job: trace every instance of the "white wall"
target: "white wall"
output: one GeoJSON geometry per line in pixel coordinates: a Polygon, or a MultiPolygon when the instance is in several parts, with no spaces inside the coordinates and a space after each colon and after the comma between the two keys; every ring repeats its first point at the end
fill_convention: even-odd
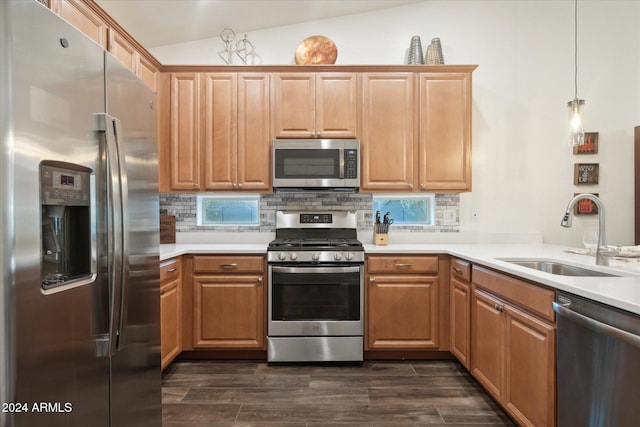
{"type": "MultiPolygon", "coordinates": [[[[586,101],[586,131],[599,132],[600,146],[598,155],[574,156],[566,143],[567,117],[566,102],[574,98],[573,1],[559,0],[526,1],[522,0],[433,0],[386,10],[248,33],[262,64],[292,64],[295,47],[307,36],[319,34],[333,38],[338,48],[338,64],[402,64],[412,35],[420,35],[425,49],[432,37],[441,37],[445,62],[452,64],[479,64],[473,76],[473,191],[461,195],[461,229],[470,232],[542,232],[545,242],[580,246],[583,229],[597,227],[597,218],[576,217],[572,229],[560,228],[559,223],[567,203],[575,192],[599,192],[606,208],[609,244],[633,244],[633,127],[640,124],[640,1],[580,0],[578,21],[578,96],[586,101]],[[573,186],[573,162],[600,163],[600,183],[595,186],[573,186]],[[471,209],[477,209],[479,219],[471,221],[471,209]]],[[[221,64],[216,52],[222,49],[221,41],[216,38],[150,49],[163,64],[221,64]]]]}

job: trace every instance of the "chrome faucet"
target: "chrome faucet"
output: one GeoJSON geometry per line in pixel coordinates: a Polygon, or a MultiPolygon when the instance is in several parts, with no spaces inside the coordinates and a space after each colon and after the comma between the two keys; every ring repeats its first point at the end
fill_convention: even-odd
{"type": "Polygon", "coordinates": [[[567,228],[571,227],[572,223],[572,210],[574,206],[579,200],[586,199],[593,201],[598,207],[599,224],[598,235],[598,240],[596,248],[596,264],[605,266],[608,265],[608,259],[602,255],[601,246],[606,246],[605,227],[605,214],[604,207],[601,200],[592,194],[584,193],[578,195],[571,199],[567,206],[566,211],[561,222],[561,226],[567,228]]]}

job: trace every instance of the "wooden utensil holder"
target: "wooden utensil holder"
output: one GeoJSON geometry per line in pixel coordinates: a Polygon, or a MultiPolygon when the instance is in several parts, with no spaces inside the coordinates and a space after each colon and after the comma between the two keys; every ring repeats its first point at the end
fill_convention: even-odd
{"type": "Polygon", "coordinates": [[[387,245],[388,243],[388,233],[377,233],[374,228],[373,235],[373,243],[376,245],[387,245]]]}

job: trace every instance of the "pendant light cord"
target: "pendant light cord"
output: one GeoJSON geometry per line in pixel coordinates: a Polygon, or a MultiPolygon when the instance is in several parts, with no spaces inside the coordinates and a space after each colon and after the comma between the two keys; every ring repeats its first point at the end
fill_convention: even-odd
{"type": "Polygon", "coordinates": [[[577,92],[578,60],[578,56],[577,52],[578,46],[577,39],[578,27],[577,29],[578,21],[577,17],[578,15],[578,0],[575,0],[574,13],[574,93],[574,99],[578,100],[577,99],[577,92]]]}

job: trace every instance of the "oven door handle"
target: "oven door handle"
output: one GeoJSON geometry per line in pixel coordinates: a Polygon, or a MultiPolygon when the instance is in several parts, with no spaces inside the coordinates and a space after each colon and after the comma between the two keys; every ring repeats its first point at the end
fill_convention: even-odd
{"type": "Polygon", "coordinates": [[[293,274],[314,272],[312,273],[322,273],[326,274],[337,273],[360,273],[360,266],[338,267],[320,267],[316,266],[304,267],[291,267],[273,266],[271,271],[278,273],[289,273],[293,274]]]}

